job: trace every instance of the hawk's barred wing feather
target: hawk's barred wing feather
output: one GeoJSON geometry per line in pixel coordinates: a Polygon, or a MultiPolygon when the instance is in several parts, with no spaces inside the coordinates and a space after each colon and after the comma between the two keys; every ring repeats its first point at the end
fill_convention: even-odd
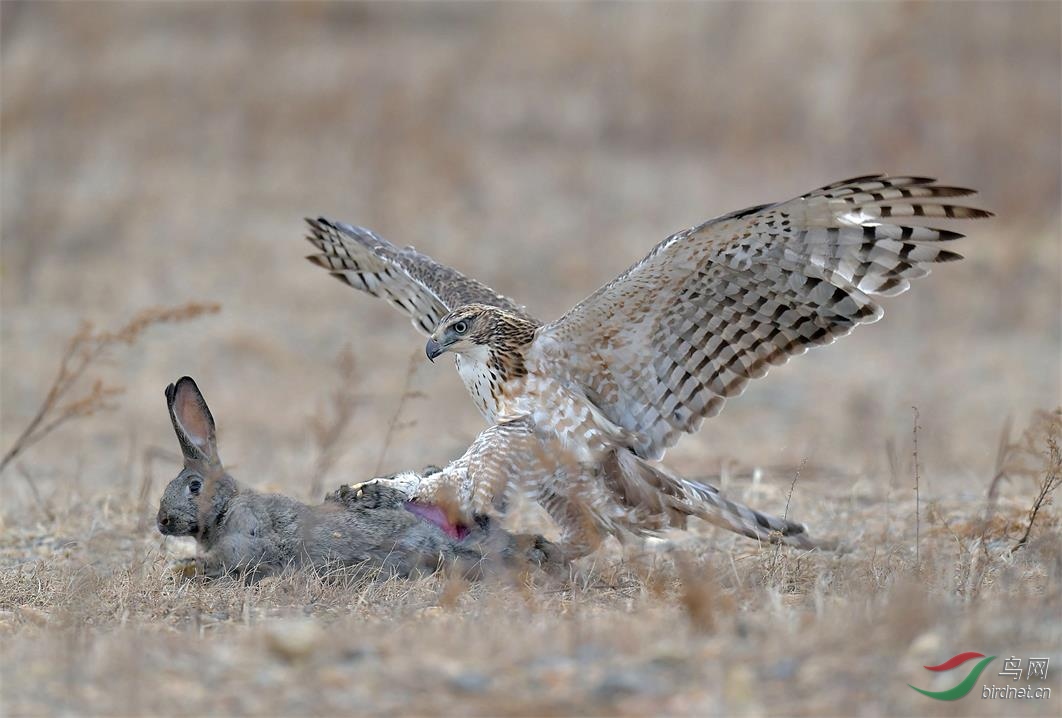
{"type": "Polygon", "coordinates": [[[368,229],[336,222],[323,218],[306,219],[311,233],[306,237],[321,253],[306,257],[351,287],[388,300],[409,315],[414,326],[428,336],[449,311],[466,304],[477,303],[495,306],[530,319],[523,307],[481,283],[409,247],[399,248],[368,229]]]}
{"type": "Polygon", "coordinates": [[[814,346],[828,344],[860,324],[877,321],[883,312],[871,296],[905,292],[911,279],[927,274],[929,264],[961,258],[940,244],[963,236],[953,231],[891,222],[892,218],[975,218],[992,216],[987,211],[950,204],[948,199],[973,194],[969,189],[937,185],[932,178],[870,175],[832,184],[792,200],[727,214],[667,238],[643,259],[554,322],[541,328],[535,344],[545,370],[557,374],[585,393],[610,420],[635,436],[633,450],[642,457],[657,458],[683,434],[697,430],[703,418],[719,413],[726,398],[740,394],[748,381],[814,346]]]}

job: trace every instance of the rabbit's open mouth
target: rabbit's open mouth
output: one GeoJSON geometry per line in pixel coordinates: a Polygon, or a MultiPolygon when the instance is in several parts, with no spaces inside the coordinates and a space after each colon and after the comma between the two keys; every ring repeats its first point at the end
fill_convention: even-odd
{"type": "Polygon", "coordinates": [[[458,540],[462,540],[470,533],[470,529],[462,524],[452,521],[441,507],[433,504],[410,501],[405,501],[404,505],[407,510],[421,518],[434,524],[451,537],[458,540]]]}

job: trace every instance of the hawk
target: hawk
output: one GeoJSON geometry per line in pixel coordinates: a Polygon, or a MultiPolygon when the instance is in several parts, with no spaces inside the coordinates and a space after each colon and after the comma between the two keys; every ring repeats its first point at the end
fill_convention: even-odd
{"type": "Polygon", "coordinates": [[[962,258],[944,246],[962,234],[922,225],[922,218],[972,219],[993,216],[987,211],[950,203],[975,191],[921,177],[869,175],[830,184],[790,200],[729,213],[669,236],[646,256],[556,320],[544,324],[507,297],[410,247],[399,249],[370,230],[322,219],[308,219],[311,243],[320,251],[308,259],[350,286],[388,300],[410,316],[415,327],[429,337],[425,349],[429,360],[452,352],[459,375],[489,424],[461,458],[427,477],[406,473],[392,479],[417,500],[432,505],[451,492],[462,512],[503,511],[512,490],[522,490],[542,504],[561,529],[562,540],[575,557],[594,550],[606,534],[652,535],[696,516],[750,537],[806,547],[815,546],[802,524],[769,516],[723,498],[715,487],[676,476],[657,462],[682,435],[694,432],[753,379],[813,347],[826,345],[884,314],[875,297],[901,294],[933,264],[962,258]]]}

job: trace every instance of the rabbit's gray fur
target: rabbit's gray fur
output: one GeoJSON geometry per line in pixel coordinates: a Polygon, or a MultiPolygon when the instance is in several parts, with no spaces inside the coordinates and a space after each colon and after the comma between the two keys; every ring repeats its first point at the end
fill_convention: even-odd
{"type": "MultiPolygon", "coordinates": [[[[468,536],[455,543],[458,548],[465,551],[472,550],[477,557],[500,560],[503,564],[512,567],[521,567],[529,563],[540,566],[548,570],[554,570],[564,563],[561,548],[540,535],[530,534],[512,534],[499,527],[486,515],[478,514],[473,516],[474,523],[468,536]]],[[[400,491],[381,482],[369,482],[355,486],[345,485],[326,496],[326,502],[340,503],[352,512],[370,516],[382,510],[399,510],[405,514],[410,514],[405,508],[408,497],[400,491]]],[[[422,470],[424,475],[437,472],[438,468],[430,466],[422,470]]],[[[454,541],[433,524],[427,523],[448,540],[454,541]]]]}
{"type": "Polygon", "coordinates": [[[310,506],[283,495],[258,493],[238,483],[223,468],[217,453],[214,423],[204,399],[192,379],[185,376],[165,389],[171,419],[184,455],[185,467],[164,491],[157,517],[158,528],[165,535],[194,536],[199,544],[198,571],[209,577],[238,573],[251,581],[290,567],[310,565],[321,568],[341,566],[378,570],[403,576],[432,572],[442,566],[454,566],[472,578],[479,574],[484,559],[497,558],[508,564],[530,561],[544,566],[557,560],[554,546],[540,537],[517,537],[491,526],[485,516],[469,536],[458,542],[435,525],[406,510],[404,494],[375,482],[362,487],[345,486],[329,495],[323,504],[310,506]]]}

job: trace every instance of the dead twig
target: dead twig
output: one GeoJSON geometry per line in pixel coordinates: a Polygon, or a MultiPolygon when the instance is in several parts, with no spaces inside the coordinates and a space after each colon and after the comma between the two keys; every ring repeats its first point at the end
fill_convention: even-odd
{"type": "Polygon", "coordinates": [[[1010,421],[1006,423],[1001,434],[1000,444],[997,451],[996,468],[988,490],[988,498],[994,498],[1003,482],[1016,478],[1025,478],[1039,485],[1044,473],[1045,447],[1049,437],[1062,437],[1062,406],[1051,411],[1035,411],[1028,427],[1017,440],[1010,440],[1010,421]]]}
{"type": "Polygon", "coordinates": [[[42,511],[49,521],[53,521],[55,517],[54,513],[50,510],[42,498],[36,485],[34,478],[24,464],[20,463],[15,466],[19,473],[23,478],[30,489],[38,508],[42,511]]]}
{"type": "Polygon", "coordinates": [[[1046,462],[1038,493],[1030,510],[1027,526],[1023,535],[1012,549],[1011,553],[1015,552],[1027,543],[1040,509],[1062,482],[1062,449],[1059,444],[1059,437],[1055,435],[1048,435],[1046,439],[1047,445],[1046,462]]]}
{"type": "Polygon", "coordinates": [[[412,389],[412,383],[421,359],[421,352],[418,350],[411,355],[398,405],[388,424],[386,433],[379,453],[373,475],[379,475],[391,445],[394,435],[398,430],[408,428],[415,425],[415,421],[404,422],[400,421],[407,400],[424,397],[423,393],[412,389]]]}
{"type": "Polygon", "coordinates": [[[310,483],[310,494],[316,498],[322,491],[324,478],[342,455],[346,447],[341,441],[354,415],[354,410],[360,400],[355,391],[356,381],[356,365],[354,355],[349,346],[341,351],[336,360],[336,367],[339,381],[337,387],[330,397],[329,405],[310,418],[310,428],[317,451],[310,483]]]}
{"type": "Polygon", "coordinates": [[[114,399],[124,391],[122,387],[106,385],[101,379],[94,379],[87,390],[79,394],[74,390],[89,369],[117,346],[132,346],[149,327],[159,324],[181,322],[219,311],[220,305],[213,304],[189,303],[171,308],[154,308],[142,311],[126,324],[114,331],[96,330],[90,322],[84,321],[78,330],[68,341],[52,383],[36,413],[0,461],[0,474],[19,455],[68,422],[115,408],[114,399]]]}
{"type": "Polygon", "coordinates": [[[919,419],[920,415],[917,406],[912,407],[913,413],[913,425],[912,429],[913,439],[913,461],[914,489],[916,496],[916,570],[920,571],[921,567],[920,556],[920,474],[918,450],[918,439],[919,419]]]}
{"type": "Polygon", "coordinates": [[[788,511],[790,506],[791,498],[795,489],[795,486],[807,464],[807,457],[802,457],[801,461],[795,473],[789,489],[783,515],[783,519],[788,519],[788,511]]]}
{"type": "MultiPolygon", "coordinates": [[[[795,486],[807,464],[807,456],[802,458],[795,472],[789,489],[783,514],[783,520],[787,520],[792,495],[795,489],[795,486]]],[[[768,575],[774,575],[781,559],[782,541],[777,541],[774,546],[774,553],[768,573],[768,575]]],[[[778,537],[782,538],[779,532],[778,537]]]]}
{"type": "Polygon", "coordinates": [[[1006,471],[1008,458],[1012,450],[1013,445],[1010,438],[1011,432],[1012,419],[1009,415],[1005,420],[1001,429],[1001,433],[997,448],[995,467],[993,477],[989,485],[987,496],[990,500],[995,499],[998,489],[999,484],[1007,475],[1006,471]]]}

